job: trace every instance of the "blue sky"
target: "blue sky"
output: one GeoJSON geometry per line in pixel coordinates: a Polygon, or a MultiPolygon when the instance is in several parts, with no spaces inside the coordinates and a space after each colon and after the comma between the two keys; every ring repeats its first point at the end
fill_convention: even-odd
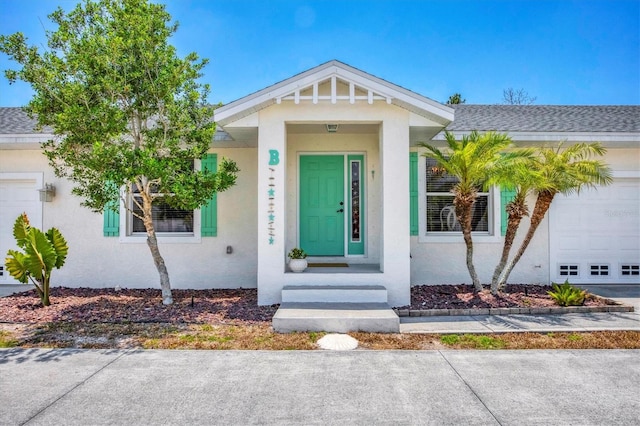
{"type": "MultiPolygon", "coordinates": [[[[210,101],[227,103],[330,60],[336,59],[440,102],[445,102],[451,93],[460,92],[469,103],[501,104],[503,89],[524,89],[541,104],[589,105],[640,104],[640,0],[504,0],[500,1],[462,0],[437,1],[371,0],[318,1],[166,0],[167,9],[181,26],[172,41],[181,55],[194,51],[210,60],[203,80],[211,85],[210,101]]],[[[55,29],[46,16],[59,5],[69,11],[77,0],[0,0],[0,33],[6,35],[21,30],[34,45],[44,43],[44,28],[55,29]]],[[[23,84],[9,86],[2,75],[0,83],[0,106],[21,106],[31,97],[30,88],[23,84]]],[[[0,70],[15,67],[4,54],[0,54],[0,70]]]]}

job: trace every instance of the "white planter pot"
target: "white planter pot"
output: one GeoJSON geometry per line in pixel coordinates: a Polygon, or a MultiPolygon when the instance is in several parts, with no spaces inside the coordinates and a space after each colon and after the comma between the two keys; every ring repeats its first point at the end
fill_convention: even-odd
{"type": "Polygon", "coordinates": [[[297,273],[302,272],[307,268],[308,264],[306,259],[290,259],[289,264],[289,268],[290,268],[292,272],[296,272],[297,273]]]}

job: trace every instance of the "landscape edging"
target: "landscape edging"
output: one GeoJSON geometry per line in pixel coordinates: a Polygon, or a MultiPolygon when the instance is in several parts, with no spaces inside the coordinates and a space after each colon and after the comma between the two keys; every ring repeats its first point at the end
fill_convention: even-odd
{"type": "Polygon", "coordinates": [[[465,316],[488,315],[513,315],[517,314],[536,315],[580,313],[633,312],[635,307],[621,304],[604,306],[581,306],[559,307],[525,308],[481,308],[459,309],[404,309],[392,308],[399,317],[421,317],[444,316],[465,316]]]}

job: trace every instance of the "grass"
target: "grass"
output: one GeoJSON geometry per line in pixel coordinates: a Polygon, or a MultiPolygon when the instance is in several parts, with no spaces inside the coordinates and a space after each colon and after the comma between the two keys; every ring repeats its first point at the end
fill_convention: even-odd
{"type": "Polygon", "coordinates": [[[18,341],[11,332],[0,330],[0,348],[10,348],[18,346],[19,342],[18,341]]]}
{"type": "MultiPolygon", "coordinates": [[[[285,334],[274,333],[269,324],[242,326],[235,325],[187,324],[178,325],[141,323],[85,323],[59,322],[33,328],[21,333],[14,330],[0,331],[0,347],[84,348],[101,349],[116,348],[238,350],[317,350],[317,341],[327,333],[319,332],[304,332],[285,334]]],[[[422,350],[475,349],[489,350],[502,349],[640,349],[640,331],[600,331],[580,333],[516,333],[494,334],[393,334],[354,332],[349,334],[359,341],[359,348],[366,350],[422,350]]]]}

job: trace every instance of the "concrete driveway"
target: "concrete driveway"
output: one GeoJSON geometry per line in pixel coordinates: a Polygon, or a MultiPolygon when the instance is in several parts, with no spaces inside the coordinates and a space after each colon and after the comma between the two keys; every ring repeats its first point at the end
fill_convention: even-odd
{"type": "Polygon", "coordinates": [[[309,351],[281,352],[253,351],[127,351],[0,349],[0,423],[4,425],[84,425],[112,424],[121,425],[189,424],[206,425],[271,425],[382,424],[405,425],[422,424],[445,425],[543,425],[636,425],[640,416],[640,350],[528,351],[364,351],[342,352],[309,351]]]}

